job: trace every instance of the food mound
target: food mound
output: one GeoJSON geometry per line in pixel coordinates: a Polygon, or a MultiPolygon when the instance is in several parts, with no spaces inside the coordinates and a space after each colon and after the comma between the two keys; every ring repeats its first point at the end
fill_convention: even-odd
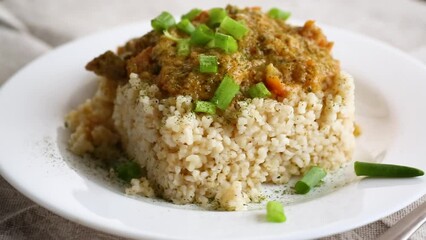
{"type": "Polygon", "coordinates": [[[121,161],[123,154],[137,165],[137,178],[128,177],[132,185],[125,192],[153,197],[159,197],[177,204],[195,203],[204,206],[227,210],[243,210],[249,202],[259,202],[262,198],[261,183],[284,184],[292,177],[300,175],[314,165],[329,170],[335,169],[351,159],[354,147],[354,83],[352,77],[340,71],[339,62],[331,56],[332,45],[313,21],[307,21],[301,28],[285,23],[289,13],[274,9],[264,14],[259,7],[241,9],[231,6],[203,11],[195,9],[184,15],[178,23],[166,11],[152,21],[153,30],[142,37],[131,40],[114,52],[108,51],[88,63],[86,68],[102,77],[95,95],[67,115],[66,123],[71,132],[69,143],[70,150],[79,155],[88,155],[110,162],[121,161]]]}

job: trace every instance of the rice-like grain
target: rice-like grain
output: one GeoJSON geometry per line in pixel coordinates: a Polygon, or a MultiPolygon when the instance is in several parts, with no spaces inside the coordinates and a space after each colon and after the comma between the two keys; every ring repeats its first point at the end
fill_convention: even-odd
{"type": "MultiPolygon", "coordinates": [[[[330,170],[335,169],[351,159],[354,146],[354,84],[351,76],[342,73],[338,83],[328,91],[314,93],[305,91],[301,88],[295,90],[291,95],[280,102],[273,99],[249,99],[237,102],[222,114],[213,116],[193,113],[193,100],[188,96],[179,96],[162,99],[158,98],[159,88],[140,80],[136,74],[131,74],[129,83],[118,87],[114,101],[112,117],[115,131],[119,134],[123,146],[127,154],[146,169],[149,184],[155,191],[156,195],[178,204],[197,203],[206,206],[214,201],[220,209],[231,210],[242,210],[247,202],[261,200],[261,183],[286,183],[292,176],[301,174],[314,165],[323,167],[330,170]]],[[[71,149],[76,152],[90,151],[91,147],[81,143],[88,140],[84,137],[79,137],[78,130],[71,138],[71,149]]],[[[139,182],[135,182],[129,193],[141,193],[149,196],[139,182]]]]}

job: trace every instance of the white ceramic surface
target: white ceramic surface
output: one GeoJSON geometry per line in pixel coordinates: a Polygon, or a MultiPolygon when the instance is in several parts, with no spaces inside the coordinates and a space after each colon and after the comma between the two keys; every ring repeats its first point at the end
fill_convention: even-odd
{"type": "MultiPolygon", "coordinates": [[[[426,178],[402,179],[366,179],[349,184],[333,192],[305,201],[286,206],[287,223],[274,224],[264,221],[264,210],[252,210],[244,212],[214,212],[175,207],[169,204],[124,196],[117,188],[103,181],[99,173],[88,171],[75,162],[80,161],[66,151],[66,132],[63,126],[65,113],[93,93],[95,76],[83,69],[86,62],[108,49],[113,49],[130,38],[143,34],[149,30],[149,23],[137,23],[98,34],[70,43],[43,56],[20,71],[0,89],[0,105],[1,113],[0,124],[0,174],[21,192],[39,204],[68,219],[107,232],[132,238],[213,239],[221,238],[238,239],[299,239],[319,237],[351,229],[381,218],[404,207],[426,193],[426,178]]],[[[366,160],[411,165],[425,170],[426,110],[423,92],[426,88],[426,67],[403,53],[375,40],[342,30],[323,26],[329,39],[335,41],[334,55],[341,61],[342,67],[356,78],[356,94],[357,120],[362,127],[364,134],[358,140],[356,160],[366,160]]]]}

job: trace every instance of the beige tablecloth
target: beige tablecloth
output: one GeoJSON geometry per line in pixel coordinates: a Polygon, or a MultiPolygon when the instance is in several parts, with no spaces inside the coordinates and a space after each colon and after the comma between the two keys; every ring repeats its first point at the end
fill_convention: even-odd
{"type": "MultiPolygon", "coordinates": [[[[180,14],[193,7],[207,8],[215,6],[223,6],[229,2],[241,6],[263,5],[265,9],[275,6],[291,10],[295,18],[305,19],[310,18],[328,24],[359,32],[384,41],[408,53],[426,63],[426,1],[416,0],[378,0],[374,1],[364,0],[353,1],[347,0],[320,0],[275,1],[261,0],[256,1],[244,0],[237,1],[209,0],[192,1],[184,0],[157,0],[153,1],[127,0],[0,0],[0,85],[27,63],[44,53],[61,44],[87,34],[104,29],[135,21],[149,20],[165,10],[180,14]]],[[[118,239],[120,238],[95,231],[62,218],[37,205],[18,192],[0,177],[0,239],[118,239]]],[[[422,202],[426,201],[425,197],[392,215],[378,221],[354,230],[329,237],[325,239],[374,239],[422,202]]],[[[425,225],[411,239],[426,239],[426,225],[425,225]]]]}

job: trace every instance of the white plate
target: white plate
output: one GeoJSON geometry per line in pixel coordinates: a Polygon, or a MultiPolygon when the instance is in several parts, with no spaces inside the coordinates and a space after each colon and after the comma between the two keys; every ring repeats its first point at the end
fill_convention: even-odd
{"type": "MultiPolygon", "coordinates": [[[[140,23],[122,27],[95,35],[70,43],[43,56],[20,71],[0,89],[1,124],[0,129],[0,174],[16,188],[31,199],[54,212],[71,220],[99,230],[122,236],[137,238],[208,239],[226,238],[239,239],[295,239],[319,237],[345,231],[374,221],[401,209],[426,193],[426,177],[407,179],[367,179],[352,183],[333,192],[317,198],[286,206],[287,223],[281,224],[267,223],[264,219],[264,210],[252,210],[244,212],[222,212],[202,211],[170,206],[172,205],[124,196],[117,188],[101,180],[99,173],[88,171],[76,164],[79,160],[66,151],[66,132],[63,127],[65,114],[93,93],[95,75],[84,70],[84,65],[95,56],[149,30],[149,23],[140,23]]],[[[426,79],[426,67],[403,53],[375,40],[339,29],[324,27],[327,37],[335,42],[334,55],[341,60],[342,68],[352,74],[356,80],[357,120],[362,127],[364,133],[358,141],[357,151],[366,153],[358,156],[356,160],[371,160],[410,165],[426,170],[426,105],[425,101],[426,79]]]]}

